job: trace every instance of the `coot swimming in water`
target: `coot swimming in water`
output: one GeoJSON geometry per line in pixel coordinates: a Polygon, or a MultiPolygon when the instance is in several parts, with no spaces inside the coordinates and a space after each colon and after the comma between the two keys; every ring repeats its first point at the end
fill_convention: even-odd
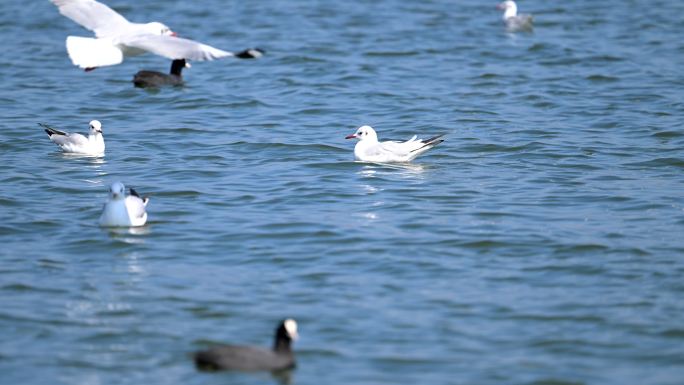
{"type": "Polygon", "coordinates": [[[141,88],[150,87],[157,87],[169,85],[174,86],[182,85],[183,81],[181,73],[184,67],[190,67],[190,64],[184,59],[177,59],[172,62],[169,75],[155,71],[142,70],[135,74],[133,80],[134,85],[141,88]]]}
{"type": "MultiPolygon", "coordinates": [[[[170,72],[168,75],[160,72],[144,70],[140,71],[134,75],[133,82],[135,86],[143,88],[148,87],[157,87],[169,85],[174,86],[182,85],[183,81],[181,73],[184,68],[189,68],[192,66],[184,59],[176,59],[172,61],[170,72]]],[[[246,59],[253,59],[262,57],[265,53],[264,50],[257,48],[250,48],[234,54],[235,58],[246,59]]]]}
{"type": "Polygon", "coordinates": [[[249,346],[219,345],[204,351],[197,352],[194,356],[194,360],[198,369],[207,370],[273,371],[274,372],[294,368],[296,364],[294,354],[291,348],[291,342],[298,338],[297,323],[292,319],[286,319],[281,322],[276,330],[274,345],[272,349],[249,346]]]}

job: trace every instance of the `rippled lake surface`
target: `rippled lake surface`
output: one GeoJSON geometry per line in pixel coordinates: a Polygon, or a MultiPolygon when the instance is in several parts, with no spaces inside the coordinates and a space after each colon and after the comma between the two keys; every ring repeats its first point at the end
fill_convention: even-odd
{"type": "Polygon", "coordinates": [[[679,1],[519,1],[520,10],[535,15],[534,34],[506,34],[493,1],[149,1],[109,0],[108,4],[133,21],[162,20],[181,35],[232,51],[257,46],[268,52],[261,60],[197,62],[185,72],[186,87],[147,91],[134,88],[129,80],[138,69],[168,70],[169,61],[152,55],[128,59],[124,64],[85,73],[70,64],[63,43],[67,35],[91,36],[89,32],[64,17],[47,1],[0,3],[3,45],[0,104],[0,371],[2,384],[254,384],[288,382],[265,374],[196,372],[189,354],[219,341],[269,346],[277,321],[287,316],[298,319],[301,338],[295,345],[299,365],[288,381],[295,384],[681,384],[684,375],[684,3],[679,1]],[[447,141],[408,166],[354,163],[352,142],[342,139],[363,124],[373,125],[386,140],[447,133],[447,141]],[[151,197],[148,226],[135,231],[107,231],[96,226],[109,183],[119,180],[151,197]],[[102,120],[108,150],[104,158],[75,158],[62,155],[36,123],[45,122],[70,131],[85,132],[90,119],[102,120]]]}

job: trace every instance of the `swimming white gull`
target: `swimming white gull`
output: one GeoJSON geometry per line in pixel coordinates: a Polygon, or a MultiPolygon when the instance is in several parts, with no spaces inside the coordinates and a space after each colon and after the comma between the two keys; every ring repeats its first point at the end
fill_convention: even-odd
{"type": "Polygon", "coordinates": [[[131,227],[144,226],[147,220],[147,214],[145,208],[149,201],[148,197],[143,198],[131,187],[129,196],[125,196],[125,186],[120,182],[115,182],[110,187],[110,194],[109,199],[105,204],[99,222],[100,226],[107,227],[131,227]]]}
{"type": "Polygon", "coordinates": [[[69,133],[58,130],[44,123],[37,123],[44,128],[50,139],[62,149],[66,153],[90,155],[104,155],[105,149],[105,145],[103,136],[101,123],[97,120],[92,120],[89,124],[90,131],[87,137],[81,134],[75,133],[69,133]]]}
{"type": "Polygon", "coordinates": [[[374,129],[366,124],[358,128],[354,134],[349,135],[344,139],[351,139],[355,138],[359,140],[354,149],[355,159],[360,161],[384,163],[397,162],[409,162],[418,156],[444,141],[441,134],[424,140],[418,139],[416,135],[404,142],[394,141],[389,141],[379,142],[377,135],[374,129]]]}
{"type": "Polygon", "coordinates": [[[502,18],[508,31],[512,32],[521,31],[531,31],[533,27],[533,19],[532,15],[526,14],[517,14],[517,4],[512,0],[507,0],[497,5],[497,8],[504,11],[502,18]]]}

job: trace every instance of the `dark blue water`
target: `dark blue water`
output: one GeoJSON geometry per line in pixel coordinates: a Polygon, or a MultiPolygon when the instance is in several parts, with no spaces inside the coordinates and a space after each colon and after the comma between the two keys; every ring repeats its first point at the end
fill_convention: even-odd
{"type": "Polygon", "coordinates": [[[0,26],[4,52],[0,60],[0,243],[0,382],[4,384],[256,384],[281,382],[267,374],[197,373],[189,354],[218,341],[269,346],[277,321],[287,316],[298,319],[301,338],[295,345],[299,364],[289,380],[294,384],[679,384],[684,376],[684,64],[684,3],[677,1],[520,1],[520,11],[535,14],[535,33],[506,35],[494,2],[472,1],[147,1],[109,0],[109,4],[133,21],[162,20],[181,35],[232,51],[259,45],[268,55],[256,61],[195,62],[185,73],[186,87],[148,91],[133,88],[130,79],[138,69],[168,70],[168,60],[148,55],[85,74],[70,64],[63,43],[67,35],[90,36],[89,32],[60,15],[49,1],[0,3],[0,26]],[[409,166],[353,163],[353,142],[342,139],[364,123],[374,126],[382,139],[447,133],[447,141],[409,166]],[[107,231],[96,226],[109,183],[119,180],[151,197],[148,226],[135,231],[107,231]],[[36,123],[47,122],[67,130],[85,132],[91,118],[102,121],[108,150],[102,159],[63,156],[36,123]]]}

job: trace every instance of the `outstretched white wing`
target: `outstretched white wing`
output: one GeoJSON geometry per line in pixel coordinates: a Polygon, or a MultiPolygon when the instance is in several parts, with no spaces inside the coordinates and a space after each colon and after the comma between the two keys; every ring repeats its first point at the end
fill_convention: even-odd
{"type": "Polygon", "coordinates": [[[66,38],[66,45],[68,54],[71,59],[73,64],[85,69],[120,64],[123,60],[124,56],[122,51],[116,46],[112,44],[111,39],[100,39],[72,36],[66,38]]]}
{"type": "Polygon", "coordinates": [[[60,13],[86,28],[94,32],[97,37],[116,36],[129,27],[130,23],[124,17],[107,6],[94,0],[49,0],[58,7],[60,13]]]}
{"type": "Polygon", "coordinates": [[[137,35],[122,38],[121,43],[127,46],[142,49],[173,60],[178,59],[186,59],[200,61],[212,60],[235,55],[231,52],[225,51],[192,40],[164,35],[137,35]]]}

